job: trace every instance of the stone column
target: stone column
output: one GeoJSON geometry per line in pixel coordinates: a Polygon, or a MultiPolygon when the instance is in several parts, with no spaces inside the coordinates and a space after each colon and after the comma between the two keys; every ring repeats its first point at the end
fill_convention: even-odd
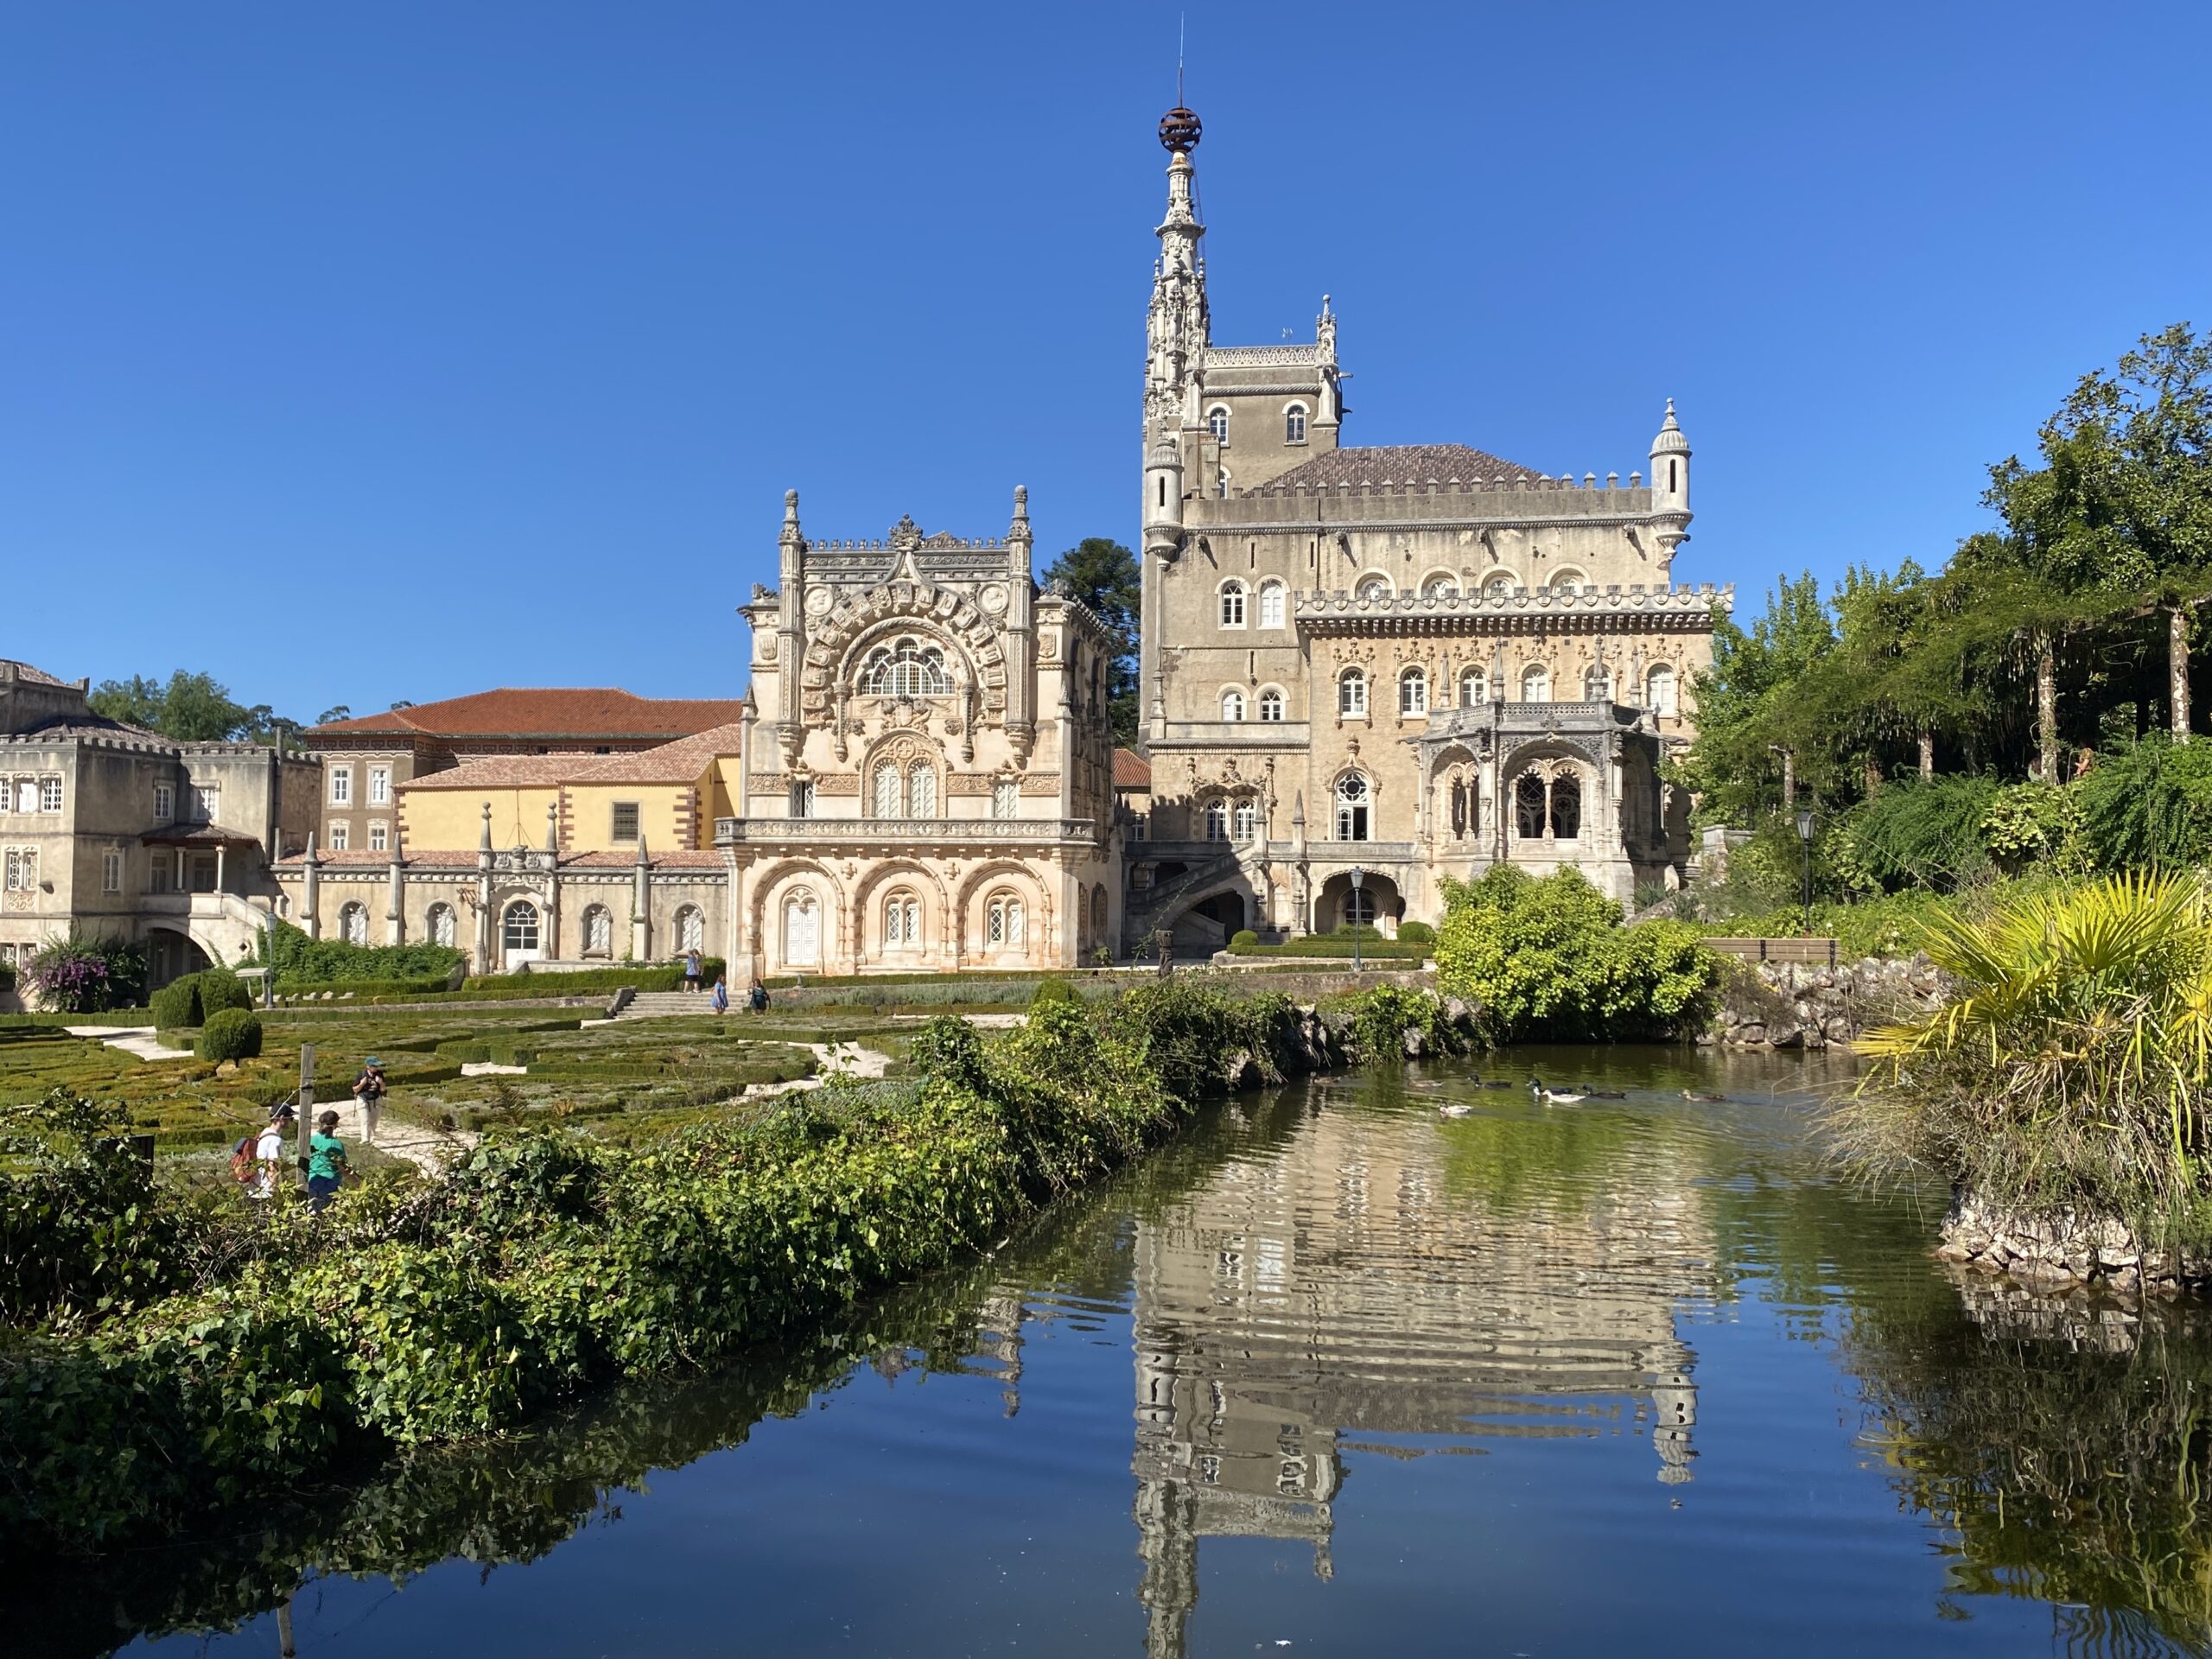
{"type": "Polygon", "coordinates": [[[303,930],[310,939],[320,939],[319,890],[319,865],[316,832],[311,829],[308,835],[304,856],[301,922],[303,930]]]}
{"type": "Polygon", "coordinates": [[[386,944],[395,946],[404,944],[404,930],[403,912],[403,862],[395,836],[388,869],[387,880],[386,944]]]}
{"type": "Polygon", "coordinates": [[[642,963],[651,960],[652,938],[649,904],[649,861],[645,834],[641,824],[638,841],[632,881],[632,953],[633,960],[642,963]]]}

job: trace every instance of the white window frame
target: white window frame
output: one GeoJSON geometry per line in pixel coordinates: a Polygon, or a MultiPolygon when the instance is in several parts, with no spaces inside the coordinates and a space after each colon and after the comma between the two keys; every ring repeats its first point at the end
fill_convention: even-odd
{"type": "Polygon", "coordinates": [[[1460,706],[1465,709],[1487,704],[1489,688],[1487,670],[1478,667],[1471,667],[1463,671],[1459,680],[1460,706]]]}
{"type": "Polygon", "coordinates": [[[48,774],[39,779],[39,811],[45,815],[57,815],[62,812],[64,798],[62,778],[57,774],[48,774]]]}
{"type": "Polygon", "coordinates": [[[1525,665],[1519,677],[1520,700],[1525,703],[1548,703],[1553,700],[1548,665],[1538,662],[1525,665]],[[1532,687],[1541,691],[1541,696],[1530,696],[1532,687]]]}
{"type": "Polygon", "coordinates": [[[344,806],[352,804],[352,767],[348,766],[333,766],[328,775],[328,798],[331,804],[344,806]]]}
{"type": "Polygon", "coordinates": [[[993,783],[991,803],[991,815],[995,821],[1010,821],[1019,817],[1019,782],[1012,779],[1000,779],[993,783]]]}
{"type": "Polygon", "coordinates": [[[1269,687],[1262,690],[1258,698],[1257,716],[1260,721],[1265,723],[1278,723],[1283,721],[1285,715],[1285,696],[1279,688],[1269,687]]]}
{"type": "Polygon", "coordinates": [[[344,821],[336,821],[328,825],[329,836],[328,849],[334,852],[349,850],[349,825],[344,821]]]}
{"type": "Polygon", "coordinates": [[[370,820],[367,826],[367,849],[373,852],[382,852],[389,850],[389,828],[388,820],[370,820]]]}
{"type": "Polygon", "coordinates": [[[1208,428],[1218,446],[1225,448],[1230,444],[1230,412],[1226,405],[1216,404],[1208,410],[1206,419],[1208,428]]]}
{"type": "Polygon", "coordinates": [[[1680,678],[1673,665],[1656,663],[1647,671],[1645,679],[1646,707],[1656,716],[1665,718],[1680,717],[1680,678]],[[1656,688],[1662,682],[1665,688],[1663,701],[1656,688]]]}
{"type": "Polygon", "coordinates": [[[1222,584],[1218,590],[1218,626],[1224,629],[1244,629],[1247,626],[1249,592],[1243,580],[1231,578],[1222,584]]]}
{"type": "Polygon", "coordinates": [[[1366,718],[1369,708],[1367,677],[1363,671],[1354,668],[1344,671],[1338,677],[1338,714],[1340,718],[1366,718]]]}
{"type": "Polygon", "coordinates": [[[367,772],[367,805],[379,806],[390,804],[391,771],[389,766],[370,766],[367,772]]]}
{"type": "Polygon", "coordinates": [[[787,810],[788,817],[796,819],[811,819],[816,816],[817,798],[816,781],[811,777],[793,781],[790,786],[787,810]]]}
{"type": "Polygon", "coordinates": [[[102,871],[102,893],[107,894],[119,894],[123,891],[125,856],[122,849],[112,849],[104,851],[102,871]]]}
{"type": "Polygon", "coordinates": [[[1284,407],[1284,441],[1287,445],[1303,445],[1308,442],[1309,408],[1301,402],[1294,402],[1284,407]]]}
{"type": "Polygon", "coordinates": [[[1402,717],[1425,716],[1428,710],[1428,689],[1426,671],[1418,665],[1403,670],[1399,677],[1400,712],[1402,717]]]}
{"type": "Polygon", "coordinates": [[[174,822],[175,794],[174,787],[167,784],[157,784],[153,786],[155,822],[159,825],[174,822]]]}
{"type": "Polygon", "coordinates": [[[1222,721],[1230,723],[1241,723],[1244,721],[1246,703],[1244,695],[1241,690],[1231,689],[1223,692],[1220,702],[1220,713],[1222,721]]]}
{"type": "Polygon", "coordinates": [[[1287,585],[1279,581],[1270,580],[1262,582],[1259,590],[1258,625],[1261,628],[1280,628],[1284,626],[1287,610],[1287,585]]]}

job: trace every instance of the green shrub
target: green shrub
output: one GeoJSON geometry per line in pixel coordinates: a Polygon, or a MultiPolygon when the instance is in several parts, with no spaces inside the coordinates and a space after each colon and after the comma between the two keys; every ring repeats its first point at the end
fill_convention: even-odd
{"type": "Polygon", "coordinates": [[[166,1031],[199,1027],[202,1020],[197,975],[182,976],[153,993],[149,1003],[154,1026],[166,1031]]]}
{"type": "Polygon", "coordinates": [[[1048,1004],[1065,1004],[1077,1002],[1079,999],[1064,979],[1050,978],[1039,982],[1031,998],[1032,1008],[1048,1004]]]}
{"type": "Polygon", "coordinates": [[[1650,921],[1624,928],[1622,910],[1571,868],[1539,880],[1510,866],[1497,866],[1474,884],[1446,880],[1446,912],[1437,949],[1440,988],[1474,1004],[1480,1028],[1490,1042],[1668,1039],[1701,1026],[1719,983],[1719,962],[1700,943],[1697,928],[1679,921],[1650,921]]]}
{"type": "Polygon", "coordinates": [[[1436,938],[1435,930],[1430,925],[1418,921],[1408,921],[1400,925],[1397,935],[1399,941],[1407,944],[1432,944],[1436,938]]]}
{"type": "Polygon", "coordinates": [[[1256,931],[1243,928],[1233,934],[1229,942],[1231,950],[1257,945],[1261,942],[1256,931]]]}
{"type": "Polygon", "coordinates": [[[247,982],[228,969],[213,968],[194,976],[202,1024],[217,1013],[236,1009],[251,1009],[253,1004],[252,993],[247,982]]]}
{"type": "Polygon", "coordinates": [[[1916,778],[1891,782],[1850,819],[1853,850],[1859,866],[1890,892],[1918,887],[1949,891],[1987,874],[1993,867],[1983,829],[2000,791],[1996,780],[1986,777],[1955,776],[1923,781],[1916,778]]]}
{"type": "Polygon", "coordinates": [[[2033,780],[1999,789],[1981,823],[1983,839],[1993,858],[2006,871],[2017,874],[2033,865],[2050,873],[2082,874],[2086,869],[2089,851],[2082,838],[2082,782],[2053,785],[2033,780]]]}
{"type": "Polygon", "coordinates": [[[455,948],[425,944],[393,946],[365,946],[341,940],[310,940],[302,931],[278,919],[270,932],[274,958],[271,963],[280,983],[300,986],[432,979],[442,988],[453,969],[464,963],[464,954],[455,948]]]}
{"type": "Polygon", "coordinates": [[[488,1062],[491,1058],[490,1046],[486,1042],[471,1039],[456,1039],[439,1042],[435,1051],[441,1057],[457,1063],[479,1064],[488,1062]]]}
{"type": "Polygon", "coordinates": [[[1230,944],[1230,953],[1241,957],[1324,957],[1350,959],[1357,956],[1369,962],[1425,960],[1430,947],[1421,942],[1389,939],[1364,927],[1356,931],[1348,930],[1332,933],[1300,936],[1279,944],[1230,944]]]}
{"type": "Polygon", "coordinates": [[[207,1015],[194,1047],[199,1059],[218,1062],[257,1058],[262,1051],[263,1030],[260,1016],[248,1009],[229,1008],[207,1015]]]}
{"type": "Polygon", "coordinates": [[[92,936],[73,929],[63,938],[48,939],[21,965],[21,984],[47,1009],[63,1012],[96,1012],[131,1006],[144,994],[145,956],[143,946],[116,938],[92,936]]]}
{"type": "Polygon", "coordinates": [[[2162,732],[2113,752],[2101,752],[2080,786],[2081,836],[2098,866],[2113,870],[2201,866],[2212,861],[2212,742],[2199,741],[2177,746],[2162,732]]]}

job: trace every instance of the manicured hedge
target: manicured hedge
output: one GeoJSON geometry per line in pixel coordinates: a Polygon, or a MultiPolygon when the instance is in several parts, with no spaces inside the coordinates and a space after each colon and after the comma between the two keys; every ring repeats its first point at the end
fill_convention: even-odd
{"type": "Polygon", "coordinates": [[[202,1017],[197,976],[185,976],[154,992],[149,1000],[151,1022],[162,1031],[196,1027],[201,1024],[202,1017]]]}
{"type": "Polygon", "coordinates": [[[231,971],[221,969],[210,969],[195,976],[202,1023],[219,1012],[235,1009],[251,1009],[253,1005],[252,991],[247,982],[231,971]]]}
{"type": "Polygon", "coordinates": [[[1420,941],[1395,940],[1363,934],[1356,940],[1350,933],[1300,936],[1279,944],[1230,944],[1230,953],[1240,957],[1254,957],[1351,958],[1356,955],[1367,961],[1422,961],[1430,954],[1431,945],[1420,941]]]}
{"type": "Polygon", "coordinates": [[[194,1048],[200,1059],[218,1062],[257,1058],[262,1049],[263,1028],[259,1016],[247,1009],[231,1008],[207,1014],[194,1048]]]}

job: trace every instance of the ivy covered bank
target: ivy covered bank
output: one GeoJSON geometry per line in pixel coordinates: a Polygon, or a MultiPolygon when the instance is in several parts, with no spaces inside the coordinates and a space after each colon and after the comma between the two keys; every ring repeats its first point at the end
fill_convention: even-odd
{"type": "Polygon", "coordinates": [[[1459,1039],[1433,995],[1394,988],[1350,1000],[1327,1020],[1279,995],[1233,996],[1195,982],[1141,986],[1098,1007],[1042,1000],[1026,1027],[987,1037],[957,1019],[933,1020],[916,1044],[918,1082],[826,1089],[630,1148],[558,1130],[486,1140],[441,1181],[389,1178],[348,1190],[318,1223],[292,1204],[246,1214],[232,1194],[200,1196],[150,1179],[78,1103],[57,1097],[0,1181],[0,1292],[8,1324],[0,1353],[0,1549],[101,1548],[207,1511],[372,1465],[400,1446],[496,1433],[601,1382],[705,1363],[832,1315],[861,1296],[1000,1239],[1028,1212],[1161,1139],[1224,1081],[1272,1081],[1400,1046],[1411,1026],[1431,1045],[1459,1039]]]}

